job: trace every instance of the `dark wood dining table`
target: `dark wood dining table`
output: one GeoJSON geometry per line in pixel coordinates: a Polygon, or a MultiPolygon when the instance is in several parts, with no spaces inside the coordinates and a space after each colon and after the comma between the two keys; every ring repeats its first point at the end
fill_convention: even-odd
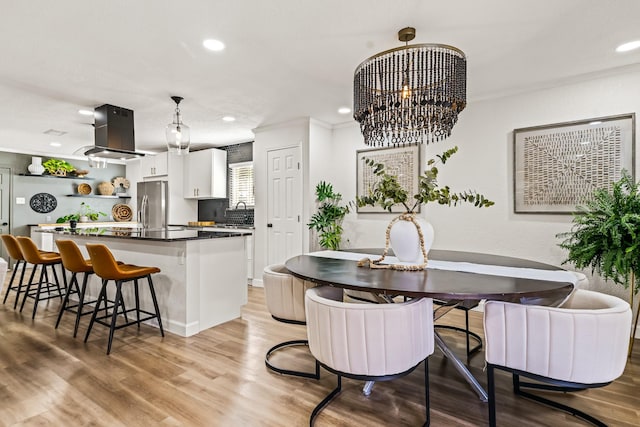
{"type": "MultiPolygon", "coordinates": [[[[406,271],[387,269],[371,269],[367,267],[359,267],[357,261],[312,255],[299,255],[286,261],[285,266],[294,276],[320,284],[391,297],[400,296],[433,298],[447,301],[450,308],[466,300],[478,300],[482,299],[501,300],[530,304],[557,305],[569,295],[575,286],[571,282],[515,277],[428,268],[420,271],[406,271]]],[[[559,267],[528,260],[504,256],[467,252],[443,250],[430,250],[428,259],[442,261],[541,270],[563,270],[559,267]]],[[[469,383],[483,401],[487,401],[487,393],[467,367],[449,348],[436,331],[435,338],[437,346],[469,383]]],[[[382,249],[349,249],[350,252],[358,252],[366,254],[382,254],[382,249]]]]}

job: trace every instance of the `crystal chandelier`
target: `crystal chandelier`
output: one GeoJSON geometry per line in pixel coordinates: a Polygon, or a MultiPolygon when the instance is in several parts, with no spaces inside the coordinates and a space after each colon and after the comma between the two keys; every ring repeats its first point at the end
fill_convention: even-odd
{"type": "Polygon", "coordinates": [[[179,106],[179,104],[184,98],[177,96],[172,96],[171,98],[176,104],[175,115],[172,123],[166,126],[166,135],[167,143],[169,152],[173,152],[179,155],[189,152],[190,136],[190,128],[182,122],[179,106]]]}
{"type": "Polygon", "coordinates": [[[398,32],[398,39],[407,45],[382,52],[367,59],[356,68],[354,75],[354,119],[360,123],[361,131],[367,145],[377,146],[390,145],[394,146],[434,142],[447,138],[458,119],[458,114],[466,107],[466,57],[462,51],[452,46],[437,44],[422,44],[408,45],[408,41],[415,39],[415,28],[407,27],[398,32]]]}

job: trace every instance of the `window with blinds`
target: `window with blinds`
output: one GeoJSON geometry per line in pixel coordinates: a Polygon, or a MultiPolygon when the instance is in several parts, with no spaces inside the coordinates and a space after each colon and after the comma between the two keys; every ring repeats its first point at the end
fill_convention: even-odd
{"type": "Polygon", "coordinates": [[[242,163],[229,164],[229,206],[233,208],[240,202],[246,203],[247,207],[252,207],[255,205],[254,188],[254,183],[253,162],[242,162],[242,163]]]}

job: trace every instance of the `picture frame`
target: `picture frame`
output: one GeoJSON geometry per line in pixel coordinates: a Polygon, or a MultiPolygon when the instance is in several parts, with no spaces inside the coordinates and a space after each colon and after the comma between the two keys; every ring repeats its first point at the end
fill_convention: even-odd
{"type": "MultiPolygon", "coordinates": [[[[373,173],[373,169],[365,164],[365,159],[370,159],[376,162],[384,163],[386,171],[391,174],[396,175],[401,186],[407,190],[410,195],[417,194],[419,189],[420,161],[420,149],[419,145],[413,145],[409,146],[383,148],[375,149],[357,150],[356,155],[356,196],[361,197],[369,194],[369,189],[378,178],[373,173]]],[[[389,213],[389,211],[377,206],[364,206],[355,208],[358,213],[389,213]]],[[[391,213],[402,213],[406,210],[402,204],[397,204],[392,207],[391,213]]]]}
{"type": "Polygon", "coordinates": [[[623,168],[635,178],[635,113],[603,117],[524,128],[514,129],[513,134],[514,164],[514,213],[545,213],[570,214],[576,212],[579,205],[583,205],[597,188],[611,188],[613,182],[621,178],[623,168]]]}

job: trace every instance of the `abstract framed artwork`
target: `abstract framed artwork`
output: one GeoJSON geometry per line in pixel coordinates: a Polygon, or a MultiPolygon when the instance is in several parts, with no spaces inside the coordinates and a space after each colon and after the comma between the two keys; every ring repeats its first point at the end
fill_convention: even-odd
{"type": "MultiPolygon", "coordinates": [[[[378,178],[374,174],[372,168],[365,164],[365,159],[370,159],[376,162],[384,163],[386,172],[398,177],[398,181],[402,187],[408,191],[411,196],[418,193],[418,179],[420,172],[420,156],[419,145],[414,145],[410,146],[386,148],[380,149],[358,150],[356,153],[357,169],[356,190],[356,195],[360,197],[368,195],[371,188],[378,178]]],[[[365,206],[356,208],[358,213],[390,213],[379,206],[365,206]]],[[[391,213],[400,213],[405,212],[405,208],[400,204],[392,206],[391,213]]]]}
{"type": "Polygon", "coordinates": [[[577,206],[584,204],[597,188],[611,188],[613,182],[619,180],[624,169],[635,177],[635,113],[517,129],[513,130],[514,156],[514,213],[572,213],[577,211],[577,206]]]}

